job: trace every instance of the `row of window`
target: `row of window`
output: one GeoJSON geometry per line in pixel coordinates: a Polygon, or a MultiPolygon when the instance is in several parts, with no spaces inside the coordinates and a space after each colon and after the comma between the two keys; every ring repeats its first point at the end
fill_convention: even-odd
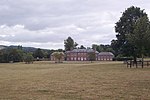
{"type": "Polygon", "coordinates": [[[98,56],[98,59],[109,59],[113,57],[110,56],[98,56]]]}
{"type": "Polygon", "coordinates": [[[70,56],[71,54],[73,56],[74,54],[74,56],[79,55],[87,55],[87,53],[70,53],[70,54],[66,54],[70,56]]]}
{"type": "MultiPolygon", "coordinates": [[[[67,58],[67,60],[76,61],[84,61],[88,60],[87,57],[69,57],[71,58],[67,58]]],[[[95,59],[97,60],[112,60],[112,57],[110,56],[101,56],[103,57],[99,56],[99,57],[95,59]]]]}
{"type": "Polygon", "coordinates": [[[103,58],[99,59],[98,57],[99,62],[101,60],[112,60],[112,58],[103,58]]]}
{"type": "Polygon", "coordinates": [[[67,60],[76,61],[86,61],[88,59],[86,57],[82,58],[84,57],[70,57],[72,58],[67,60]]]}
{"type": "MultiPolygon", "coordinates": [[[[82,56],[79,57],[71,56],[69,57],[67,57],[68,62],[69,60],[74,61],[87,61],[89,59],[85,56],[80,57],[82,56]]],[[[112,60],[112,56],[99,56],[95,58],[97,59],[96,60],[100,61],[101,60],[112,60]]],[[[54,58],[52,55],[51,60],[55,60],[55,56],[54,58]]],[[[64,60],[64,57],[61,58],[64,60]]]]}

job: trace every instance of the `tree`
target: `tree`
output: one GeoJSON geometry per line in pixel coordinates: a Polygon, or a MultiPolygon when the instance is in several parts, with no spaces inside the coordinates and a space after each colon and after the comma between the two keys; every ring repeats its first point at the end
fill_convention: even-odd
{"type": "Polygon", "coordinates": [[[85,48],[82,44],[79,48],[80,49],[86,49],[86,46],[85,48]]]}
{"type": "Polygon", "coordinates": [[[114,52],[111,46],[112,45],[105,45],[101,44],[99,45],[94,44],[92,45],[92,49],[93,49],[99,52],[114,52]]]}
{"type": "Polygon", "coordinates": [[[24,55],[24,62],[27,64],[33,63],[34,59],[34,58],[31,53],[28,53],[24,55]]]}
{"type": "Polygon", "coordinates": [[[96,44],[92,44],[92,49],[96,50],[96,51],[100,52],[99,45],[96,44]]]}
{"type": "Polygon", "coordinates": [[[96,57],[95,52],[89,52],[88,55],[89,62],[90,60],[92,64],[92,61],[95,61],[96,59],[96,57]]]}
{"type": "Polygon", "coordinates": [[[55,62],[57,63],[61,63],[64,56],[64,53],[62,52],[54,52],[53,55],[55,58],[55,62]]]}
{"type": "Polygon", "coordinates": [[[118,41],[113,39],[111,42],[111,47],[113,50],[114,55],[117,56],[119,55],[119,51],[118,47],[119,49],[118,41]]]}
{"type": "Polygon", "coordinates": [[[19,49],[11,48],[7,47],[9,48],[6,48],[0,51],[0,62],[3,63],[7,63],[11,61],[12,62],[19,62],[23,61],[23,51],[19,49]]]}
{"type": "Polygon", "coordinates": [[[118,22],[116,23],[115,30],[118,34],[116,35],[117,39],[118,40],[114,42],[118,42],[114,44],[118,46],[114,46],[114,47],[118,47],[118,51],[120,55],[121,54],[125,56],[133,56],[135,61],[136,59],[136,57],[135,46],[128,41],[127,37],[129,34],[133,34],[135,22],[136,23],[139,19],[140,18],[144,16],[148,16],[147,15],[144,11],[137,7],[131,6],[131,7],[124,11],[122,15],[118,22]]]}
{"type": "MultiPolygon", "coordinates": [[[[143,62],[144,54],[145,56],[148,52],[150,48],[150,25],[149,20],[147,16],[146,16],[139,18],[139,20],[137,20],[136,24],[135,24],[133,33],[128,35],[128,38],[129,42],[135,46],[135,50],[137,54],[137,56],[142,57],[142,62],[143,62]]],[[[142,65],[143,68],[143,63],[142,65]]]]}
{"type": "Polygon", "coordinates": [[[39,47],[33,54],[34,58],[43,58],[44,57],[44,53],[39,47]]]}
{"type": "Polygon", "coordinates": [[[65,41],[64,39],[64,43],[65,51],[69,51],[74,49],[75,48],[77,47],[75,46],[79,45],[75,42],[74,41],[71,37],[68,37],[65,41]]]}
{"type": "Polygon", "coordinates": [[[16,62],[20,62],[23,61],[23,51],[19,49],[11,49],[9,53],[9,57],[10,61],[16,62]]]}

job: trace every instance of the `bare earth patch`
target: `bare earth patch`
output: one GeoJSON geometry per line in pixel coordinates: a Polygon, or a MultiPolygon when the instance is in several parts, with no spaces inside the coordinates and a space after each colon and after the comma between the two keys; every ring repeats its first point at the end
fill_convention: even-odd
{"type": "Polygon", "coordinates": [[[129,99],[136,100],[148,100],[150,97],[150,67],[144,68],[145,69],[139,68],[137,69],[135,68],[130,69],[125,67],[127,66],[119,62],[96,62],[92,63],[86,62],[67,62],[60,64],[55,64],[51,62],[37,62],[33,64],[15,63],[17,64],[0,64],[0,100],[106,100],[104,99],[118,100],[122,99],[129,100],[129,99]]]}

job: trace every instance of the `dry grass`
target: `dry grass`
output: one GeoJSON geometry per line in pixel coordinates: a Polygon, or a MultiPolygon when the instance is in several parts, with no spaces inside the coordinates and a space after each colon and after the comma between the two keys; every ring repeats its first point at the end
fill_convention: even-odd
{"type": "Polygon", "coordinates": [[[33,64],[25,64],[21,63],[11,64],[0,64],[0,100],[102,100],[109,99],[114,100],[112,99],[119,100],[131,100],[129,99],[136,100],[145,100],[150,98],[150,68],[137,68],[139,69],[134,68],[130,69],[121,63],[117,62],[96,62],[92,63],[86,62],[75,62],[77,63],[69,62],[71,63],[66,62],[62,64],[56,64],[49,62],[37,62],[33,64]]]}

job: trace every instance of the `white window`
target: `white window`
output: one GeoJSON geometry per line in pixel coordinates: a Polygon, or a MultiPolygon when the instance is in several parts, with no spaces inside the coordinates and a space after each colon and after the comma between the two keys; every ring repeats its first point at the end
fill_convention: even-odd
{"type": "Polygon", "coordinates": [[[71,59],[67,58],[67,62],[68,61],[71,59]]]}
{"type": "Polygon", "coordinates": [[[78,61],[80,61],[80,57],[78,57],[78,61]]]}

